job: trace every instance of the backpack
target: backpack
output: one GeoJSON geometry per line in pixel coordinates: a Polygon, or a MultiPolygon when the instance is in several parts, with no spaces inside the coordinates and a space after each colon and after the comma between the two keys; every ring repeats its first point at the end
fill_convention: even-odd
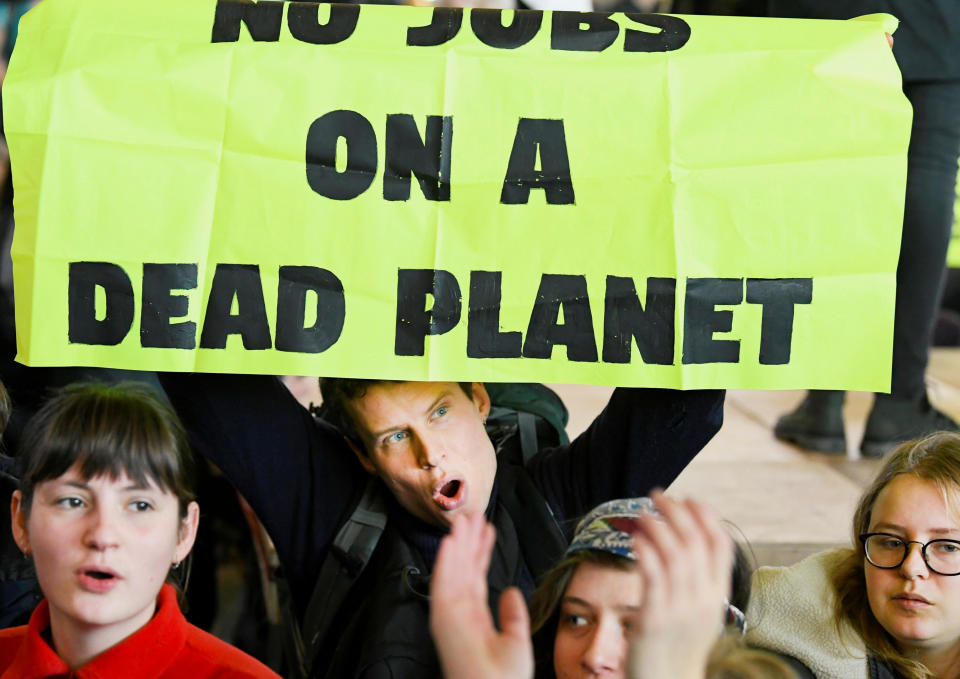
{"type": "MultiPolygon", "coordinates": [[[[386,526],[387,519],[381,484],[377,478],[371,476],[351,516],[341,526],[322,565],[301,628],[297,627],[293,613],[288,610],[286,629],[289,640],[287,645],[292,676],[302,679],[313,676],[317,653],[346,597],[372,557],[386,526]]],[[[570,415],[557,394],[545,385],[534,383],[485,383],[492,407],[485,426],[499,457],[520,456],[507,461],[524,467],[540,449],[570,443],[565,428],[570,415]],[[503,445],[516,438],[520,441],[518,446],[503,445]]],[[[517,508],[518,532],[527,535],[527,541],[543,541],[543,548],[530,551],[541,556],[540,570],[550,566],[557,547],[565,545],[563,535],[544,499],[528,480],[526,484],[516,484],[509,492],[510,500],[517,508]],[[553,535],[545,535],[541,528],[545,512],[556,529],[553,535]],[[532,523],[528,528],[523,525],[524,519],[532,523]]]]}

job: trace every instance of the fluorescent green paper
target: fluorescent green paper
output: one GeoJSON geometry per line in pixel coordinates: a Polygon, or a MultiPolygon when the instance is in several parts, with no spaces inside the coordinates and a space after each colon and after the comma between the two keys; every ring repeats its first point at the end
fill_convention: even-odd
{"type": "MultiPolygon", "coordinates": [[[[407,28],[430,25],[433,9],[362,5],[353,35],[335,44],[311,44],[292,37],[287,3],[278,41],[254,40],[245,23],[236,42],[212,42],[216,1],[45,0],[25,17],[4,87],[4,113],[15,181],[17,230],[14,246],[19,360],[32,365],[91,365],[129,368],[423,379],[559,382],[677,387],[889,389],[894,299],[910,117],[881,16],[846,22],[682,16],[690,40],[669,51],[624,51],[627,29],[657,35],[660,30],[614,13],[616,39],[603,51],[551,50],[554,16],[545,12],[535,37],[512,50],[487,46],[471,30],[476,12],[464,11],[458,34],[442,46],[407,46],[407,28]],[[314,122],[335,111],[353,111],[367,121],[376,141],[376,169],[368,188],[351,200],[322,196],[308,182],[308,134],[314,122]],[[410,161],[406,151],[387,151],[387,119],[409,113],[423,138],[429,116],[448,117],[449,200],[428,200],[414,171],[408,200],[385,200],[385,168],[410,161]],[[501,197],[521,119],[561,122],[565,147],[534,145],[535,172],[564,150],[574,202],[548,203],[549,190],[533,187],[525,204],[502,204],[501,197]],[[307,351],[278,348],[278,278],[282,266],[323,269],[342,285],[342,331],[336,333],[337,310],[306,291],[297,328],[324,327],[330,346],[307,351]],[[413,294],[412,318],[433,308],[436,333],[423,338],[423,355],[398,354],[398,289],[405,271],[438,270],[457,282],[459,311],[441,324],[436,295],[413,294]],[[219,312],[210,300],[215,272],[229,265],[251,266],[263,303],[245,293],[219,312]],[[176,263],[194,267],[197,282],[144,295],[145,263],[150,277],[176,263]],[[126,275],[133,302],[79,278],[79,261],[126,275]],[[649,278],[675,282],[675,303],[656,317],[646,296],[649,278]],[[102,328],[108,316],[129,326],[115,344],[91,342],[78,327],[102,328]],[[810,300],[788,303],[766,279],[809,281],[810,300]],[[714,279],[697,314],[688,300],[691,279],[714,279]],[[636,306],[622,295],[607,298],[611,278],[635,284],[636,306]],[[659,346],[646,361],[632,332],[659,346]],[[613,317],[617,303],[635,315],[613,317]],[[498,279],[499,308],[489,288],[498,279]],[[78,298],[69,298],[72,270],[78,298]]],[[[344,179],[350,142],[341,135],[331,173],[344,179]]],[[[321,4],[316,24],[327,23],[329,9],[321,4]]]]}
{"type": "Polygon", "coordinates": [[[960,222],[960,181],[958,181],[957,192],[957,198],[954,207],[954,222],[950,244],[948,251],[947,262],[948,266],[954,268],[960,267],[960,228],[957,227],[960,222]]]}

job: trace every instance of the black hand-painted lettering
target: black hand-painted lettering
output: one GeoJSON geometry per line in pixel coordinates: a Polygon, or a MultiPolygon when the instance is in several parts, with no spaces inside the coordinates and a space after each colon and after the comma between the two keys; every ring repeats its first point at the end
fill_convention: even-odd
{"type": "Polygon", "coordinates": [[[245,349],[250,350],[270,349],[271,340],[258,265],[218,264],[215,271],[200,338],[200,348],[213,349],[225,349],[228,335],[239,334],[245,349]],[[237,303],[237,314],[230,314],[234,299],[237,303]]]}
{"type": "Polygon", "coordinates": [[[585,276],[571,275],[543,274],[528,327],[522,353],[525,358],[550,359],[555,344],[567,345],[567,359],[571,361],[596,362],[598,358],[585,276]],[[564,324],[557,323],[562,306],[564,324]]]}
{"type": "Polygon", "coordinates": [[[132,285],[128,275],[120,266],[107,262],[83,262],[69,263],[68,288],[68,342],[73,343],[113,346],[119,344],[126,336],[132,325],[135,305],[132,285]],[[95,298],[97,286],[105,290],[106,310],[104,319],[96,319],[95,298]]]}
{"type": "Polygon", "coordinates": [[[536,34],[541,26],[542,18],[542,11],[513,10],[513,19],[510,25],[504,26],[502,22],[502,10],[488,9],[470,9],[470,16],[471,27],[476,37],[485,44],[491,47],[503,49],[515,49],[529,42],[536,34]]]}
{"type": "Polygon", "coordinates": [[[520,358],[522,338],[520,331],[500,332],[500,316],[502,271],[471,271],[468,311],[467,355],[471,358],[520,358]]]}
{"type": "Polygon", "coordinates": [[[144,263],[143,268],[142,303],[140,335],[141,346],[146,347],[188,349],[194,349],[196,344],[196,322],[186,321],[171,323],[171,319],[186,316],[190,302],[186,295],[171,293],[175,290],[182,291],[191,290],[197,288],[198,265],[191,263],[163,264],[144,263]]]}
{"type": "Polygon", "coordinates": [[[312,190],[325,197],[337,200],[348,200],[356,197],[365,191],[373,181],[377,170],[377,144],[375,132],[368,120],[358,113],[350,110],[336,110],[328,113],[315,120],[309,128],[306,140],[306,174],[308,183],[312,190]],[[346,170],[338,172],[336,166],[337,141],[341,136],[346,140],[347,153],[346,170]]]}
{"type": "Polygon", "coordinates": [[[309,43],[321,45],[336,44],[345,40],[352,35],[357,25],[360,9],[359,5],[335,4],[323,3],[323,7],[329,7],[329,18],[326,23],[320,24],[318,14],[321,3],[305,2],[290,2],[288,6],[288,26],[292,36],[298,40],[309,43]]]}
{"type": "Polygon", "coordinates": [[[411,114],[387,114],[385,152],[386,156],[383,183],[383,196],[386,200],[397,201],[409,200],[411,173],[415,174],[425,199],[436,201],[450,201],[450,183],[452,128],[452,116],[427,116],[426,141],[421,139],[415,119],[411,114]]]}
{"type": "Polygon", "coordinates": [[[624,52],[663,52],[677,50],[684,46],[690,38],[691,32],[689,24],[679,17],[669,15],[624,13],[627,18],[637,23],[661,29],[659,33],[654,33],[630,29],[625,30],[624,52]]]}
{"type": "Polygon", "coordinates": [[[752,278],[746,281],[746,302],[752,304],[762,304],[761,335],[759,353],[759,363],[766,365],[780,365],[789,363],[791,350],[794,316],[794,305],[799,304],[811,304],[813,278],[756,279],[752,278]]]}
{"type": "Polygon", "coordinates": [[[283,2],[272,0],[218,0],[215,11],[211,42],[235,42],[239,40],[241,23],[246,26],[253,41],[278,42],[282,23],[283,2]]]}
{"type": "Polygon", "coordinates": [[[720,340],[712,338],[715,332],[729,332],[732,328],[732,310],[716,310],[716,305],[739,305],[743,299],[743,280],[738,278],[688,278],[685,299],[683,352],[682,363],[687,364],[724,363],[735,363],[739,361],[739,340],[720,340]]]}
{"type": "Polygon", "coordinates": [[[500,202],[506,204],[525,204],[529,201],[530,189],[543,189],[548,204],[573,204],[575,199],[565,138],[563,120],[520,118],[517,129],[502,189],[500,202]],[[538,153],[540,158],[541,170],[536,169],[538,153]]]}
{"type": "Polygon", "coordinates": [[[643,362],[649,364],[671,365],[674,360],[676,280],[672,278],[647,277],[646,303],[641,305],[633,278],[608,275],[606,279],[604,330],[602,360],[609,363],[630,363],[632,345],[635,340],[643,362]]]}
{"type": "Polygon", "coordinates": [[[280,266],[279,273],[275,347],[280,351],[307,353],[320,353],[331,347],[340,337],[345,322],[345,297],[341,281],[329,270],[311,266],[280,266]],[[307,297],[311,290],[316,296],[316,319],[310,327],[305,326],[307,297]]]}
{"type": "Polygon", "coordinates": [[[454,37],[460,29],[462,22],[462,8],[442,8],[438,7],[433,10],[431,23],[426,26],[408,28],[406,42],[407,46],[437,46],[445,43],[454,37]]]}
{"type": "Polygon", "coordinates": [[[614,43],[619,33],[619,24],[611,19],[609,12],[578,12],[556,11],[552,13],[551,49],[555,50],[576,51],[602,51],[614,43]]]}
{"type": "Polygon", "coordinates": [[[426,336],[443,334],[453,328],[460,320],[462,304],[461,292],[456,278],[449,271],[428,269],[398,269],[397,307],[395,337],[395,354],[402,356],[424,356],[426,336]],[[427,295],[433,295],[432,309],[425,310],[427,295]]]}

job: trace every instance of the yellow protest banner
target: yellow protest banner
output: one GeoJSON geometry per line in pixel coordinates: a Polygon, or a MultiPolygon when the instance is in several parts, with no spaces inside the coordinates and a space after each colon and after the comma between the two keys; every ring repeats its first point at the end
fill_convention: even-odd
{"type": "Polygon", "coordinates": [[[422,379],[537,381],[679,387],[888,389],[893,308],[910,112],[885,35],[896,21],[883,15],[845,22],[591,13],[554,13],[206,0],[45,0],[24,18],[2,96],[16,189],[15,277],[19,360],[32,365],[96,365],[130,368],[422,379]]]}
{"type": "Polygon", "coordinates": [[[954,221],[952,233],[948,251],[947,264],[949,267],[956,268],[960,267],[960,227],[957,226],[960,224],[960,181],[958,181],[957,190],[957,195],[954,207],[954,221]]]}

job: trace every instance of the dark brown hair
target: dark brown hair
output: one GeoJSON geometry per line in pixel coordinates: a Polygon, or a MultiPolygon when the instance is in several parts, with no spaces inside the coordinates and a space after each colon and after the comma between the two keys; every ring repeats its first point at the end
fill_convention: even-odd
{"type": "Polygon", "coordinates": [[[858,536],[868,532],[873,508],[881,491],[896,477],[905,474],[932,482],[938,489],[949,512],[956,516],[958,512],[957,500],[960,489],[960,435],[953,433],[936,433],[925,438],[904,443],[892,453],[877,476],[861,497],[853,518],[853,548],[835,567],[831,576],[836,595],[834,616],[837,629],[842,633],[845,625],[849,624],[873,654],[894,667],[899,673],[908,679],[931,679],[935,677],[925,665],[908,657],[899,650],[894,639],[877,621],[870,607],[866,585],[864,548],[858,536]]]}
{"type": "Polygon", "coordinates": [[[531,629],[535,633],[542,629],[555,633],[558,620],[559,605],[577,568],[584,563],[588,563],[619,570],[630,571],[636,568],[634,560],[609,552],[591,549],[585,549],[573,553],[562,560],[547,573],[537,588],[531,601],[531,629]]]}
{"type": "MultiPolygon", "coordinates": [[[[319,385],[323,402],[320,412],[322,417],[336,428],[361,451],[364,451],[364,446],[360,438],[356,423],[350,413],[347,403],[362,398],[370,387],[380,384],[400,383],[404,381],[336,378],[319,378],[319,385]]],[[[472,382],[460,382],[459,386],[471,401],[472,399],[472,382]]]]}
{"type": "Polygon", "coordinates": [[[9,394],[1,380],[0,383],[0,435],[4,432],[11,417],[12,405],[9,394]]]}
{"type": "Polygon", "coordinates": [[[77,463],[85,479],[106,475],[114,480],[125,473],[134,481],[145,485],[149,482],[177,497],[181,519],[185,516],[189,503],[195,499],[193,488],[193,460],[184,430],[172,409],[145,386],[133,382],[112,385],[87,383],[70,385],[56,394],[29,420],[20,443],[17,464],[23,511],[28,515],[35,487],[42,482],[59,477],[77,463]]]}

